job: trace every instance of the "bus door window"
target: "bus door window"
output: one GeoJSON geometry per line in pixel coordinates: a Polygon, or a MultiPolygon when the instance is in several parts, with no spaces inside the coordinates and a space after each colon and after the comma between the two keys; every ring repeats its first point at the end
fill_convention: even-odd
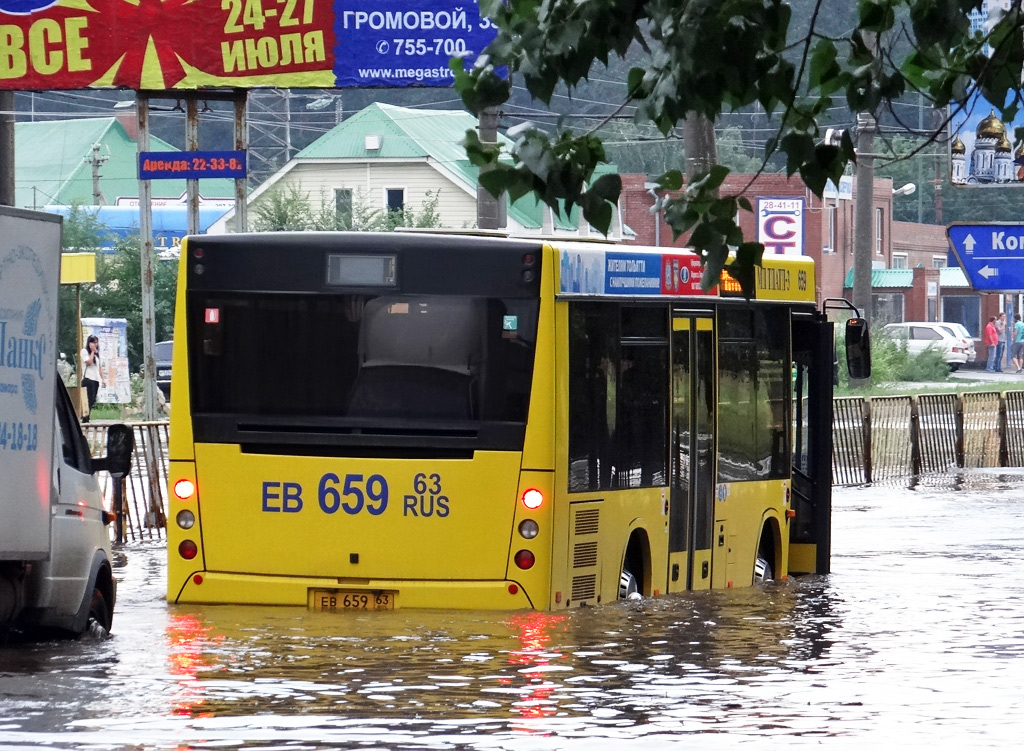
{"type": "Polygon", "coordinates": [[[670,495],[669,542],[669,591],[710,588],[710,574],[715,460],[714,411],[715,397],[714,328],[710,316],[677,316],[673,319],[673,394],[672,415],[673,477],[670,495]]]}
{"type": "Polygon", "coordinates": [[[672,346],[672,368],[671,443],[672,451],[669,520],[669,592],[688,589],[689,552],[693,453],[692,443],[693,431],[692,390],[692,320],[688,318],[674,318],[673,323],[672,346]]]}
{"type": "Polygon", "coordinates": [[[784,308],[757,308],[744,306],[722,309],[719,314],[719,450],[718,483],[788,478],[790,464],[790,411],[792,374],[789,357],[789,311],[784,308]]]}
{"type": "MultiPolygon", "coordinates": [[[[694,414],[693,426],[695,442],[693,478],[694,508],[692,547],[693,551],[709,551],[712,547],[717,446],[716,439],[716,385],[715,337],[712,319],[699,319],[695,333],[693,366],[694,376],[693,410],[694,414]]],[[[691,570],[691,590],[710,587],[710,574],[704,561],[695,560],[691,570]]]]}

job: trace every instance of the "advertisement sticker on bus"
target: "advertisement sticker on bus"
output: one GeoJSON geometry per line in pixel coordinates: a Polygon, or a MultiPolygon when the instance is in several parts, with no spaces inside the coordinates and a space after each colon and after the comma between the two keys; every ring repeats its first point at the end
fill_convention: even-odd
{"type": "Polygon", "coordinates": [[[704,291],[701,287],[703,268],[700,257],[688,252],[662,253],[611,251],[600,248],[561,249],[559,291],[563,294],[617,295],[716,295],[718,290],[704,291]]]}
{"type": "Polygon", "coordinates": [[[701,283],[703,272],[703,267],[699,255],[689,254],[666,254],[662,256],[662,265],[663,269],[661,293],[669,295],[681,294],[688,295],[698,295],[715,294],[715,290],[708,291],[702,290],[701,283]]]}

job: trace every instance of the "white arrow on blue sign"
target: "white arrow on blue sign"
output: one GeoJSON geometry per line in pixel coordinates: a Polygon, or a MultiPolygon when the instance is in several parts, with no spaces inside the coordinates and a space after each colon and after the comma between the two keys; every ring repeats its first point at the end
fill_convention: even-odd
{"type": "Polygon", "coordinates": [[[975,289],[985,291],[1024,290],[1024,223],[1012,224],[953,224],[948,227],[947,236],[952,253],[975,289]]]}

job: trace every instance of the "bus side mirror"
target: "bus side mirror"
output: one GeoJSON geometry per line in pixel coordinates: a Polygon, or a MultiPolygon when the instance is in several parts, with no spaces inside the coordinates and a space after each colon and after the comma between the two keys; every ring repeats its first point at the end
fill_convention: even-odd
{"type": "Polygon", "coordinates": [[[870,378],[871,372],[870,338],[867,322],[861,318],[851,318],[846,322],[845,333],[845,342],[847,366],[850,377],[856,379],[870,378]]]}
{"type": "Polygon", "coordinates": [[[134,447],[134,436],[132,428],[122,424],[115,424],[108,428],[106,445],[107,449],[106,468],[112,477],[119,478],[126,476],[131,471],[131,458],[134,447]]]}

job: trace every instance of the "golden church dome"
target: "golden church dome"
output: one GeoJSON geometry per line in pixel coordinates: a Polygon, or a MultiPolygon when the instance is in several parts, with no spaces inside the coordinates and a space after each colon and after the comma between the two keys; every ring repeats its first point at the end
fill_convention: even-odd
{"type": "Polygon", "coordinates": [[[1004,132],[999,142],[996,146],[995,151],[1001,153],[1010,153],[1012,150],[1012,146],[1005,133],[1004,132]]]}
{"type": "MultiPolygon", "coordinates": [[[[952,154],[966,154],[966,148],[963,142],[957,134],[954,138],[951,148],[952,154]]],[[[1022,141],[1022,146],[1024,146],[1024,141],[1022,141]]]]}
{"type": "Polygon", "coordinates": [[[977,138],[998,140],[1005,138],[1006,130],[1005,126],[996,116],[993,109],[988,117],[984,118],[978,125],[976,133],[977,138]]]}

